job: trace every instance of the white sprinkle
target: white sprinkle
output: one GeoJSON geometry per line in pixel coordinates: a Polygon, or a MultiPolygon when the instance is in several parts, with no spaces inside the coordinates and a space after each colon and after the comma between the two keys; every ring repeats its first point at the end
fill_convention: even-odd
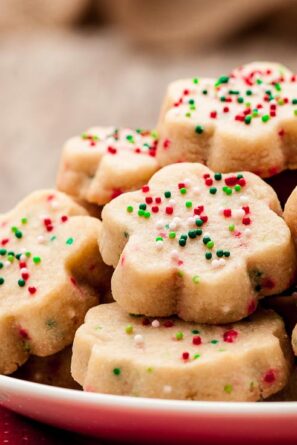
{"type": "Polygon", "coordinates": [[[248,228],[246,228],[244,232],[247,238],[248,237],[249,238],[252,234],[252,230],[248,228]]]}
{"type": "Polygon", "coordinates": [[[173,208],[176,204],[176,200],[172,199],[171,200],[170,198],[169,203],[173,208]]]}
{"type": "Polygon", "coordinates": [[[225,208],[221,207],[219,209],[219,214],[222,215],[224,214],[224,209],[225,208]]]}
{"type": "Polygon", "coordinates": [[[211,237],[211,236],[209,232],[205,232],[203,236],[206,237],[212,238],[211,237]]]}
{"type": "Polygon", "coordinates": [[[21,274],[26,273],[28,273],[29,272],[27,268],[21,268],[20,270],[21,274]]]}
{"type": "Polygon", "coordinates": [[[151,327],[158,328],[160,326],[160,322],[157,320],[153,320],[151,324],[153,326],[151,327]]]}
{"type": "Polygon", "coordinates": [[[54,209],[58,209],[60,206],[57,200],[52,200],[51,203],[51,207],[54,209]]]}
{"type": "Polygon", "coordinates": [[[25,254],[22,254],[20,257],[20,261],[24,261],[28,259],[27,258],[25,254]]]}
{"type": "Polygon", "coordinates": [[[224,266],[226,264],[226,260],[222,258],[218,259],[216,259],[212,260],[212,263],[211,264],[213,268],[218,268],[224,266]]]}
{"type": "Polygon", "coordinates": [[[45,237],[43,235],[39,235],[37,238],[37,242],[40,244],[43,244],[45,241],[45,237]]]}
{"type": "Polygon", "coordinates": [[[164,221],[160,219],[161,220],[157,220],[155,226],[157,229],[162,229],[164,226],[164,221]]]}
{"type": "Polygon", "coordinates": [[[193,217],[189,217],[187,220],[187,224],[190,226],[193,226],[191,225],[195,224],[195,218],[193,217]]]}
{"type": "Polygon", "coordinates": [[[171,251],[170,255],[172,259],[177,260],[179,257],[179,255],[178,251],[174,249],[174,250],[171,251]]]}
{"type": "Polygon", "coordinates": [[[5,267],[7,268],[11,266],[11,262],[9,261],[5,261],[4,264],[5,267]]]}
{"type": "Polygon", "coordinates": [[[232,213],[234,218],[238,218],[238,219],[242,218],[245,214],[245,211],[242,209],[234,209],[232,213]]]}
{"type": "Polygon", "coordinates": [[[185,186],[188,187],[191,185],[191,180],[189,178],[185,178],[183,182],[184,182],[185,186]]]}
{"type": "Polygon", "coordinates": [[[242,195],[241,197],[240,195],[240,200],[242,203],[246,203],[249,202],[249,197],[246,195],[242,195]]]}
{"type": "Polygon", "coordinates": [[[200,195],[200,190],[201,192],[200,187],[197,186],[193,188],[193,192],[198,195],[199,193],[200,195]]]}
{"type": "Polygon", "coordinates": [[[171,393],[172,391],[172,386],[168,385],[164,385],[163,388],[163,392],[167,394],[171,393]]]}
{"type": "Polygon", "coordinates": [[[157,250],[161,250],[163,247],[164,242],[162,240],[158,240],[157,242],[156,240],[156,246],[157,250]]]}
{"type": "Polygon", "coordinates": [[[219,261],[220,266],[225,266],[226,262],[227,261],[223,258],[220,258],[219,261]]]}
{"type": "Polygon", "coordinates": [[[143,345],[144,341],[144,339],[142,335],[138,334],[137,333],[134,337],[134,340],[135,344],[141,346],[139,345],[143,345]]]}
{"type": "Polygon", "coordinates": [[[177,225],[173,220],[170,224],[169,222],[169,227],[171,230],[175,230],[177,227],[177,225]]]}

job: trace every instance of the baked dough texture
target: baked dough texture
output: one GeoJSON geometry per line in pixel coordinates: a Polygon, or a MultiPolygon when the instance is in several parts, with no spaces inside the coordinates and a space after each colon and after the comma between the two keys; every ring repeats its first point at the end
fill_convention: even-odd
{"type": "Polygon", "coordinates": [[[233,322],[244,318],[256,309],[258,300],[268,295],[278,294],[289,287],[293,279],[296,267],[295,251],[289,228],[280,216],[281,210],[275,192],[261,178],[249,172],[227,174],[215,173],[202,164],[192,163],[182,163],[168,166],[157,172],[141,190],[123,194],[104,207],[102,215],[103,229],[99,244],[103,260],[116,269],[111,280],[113,297],[123,309],[130,313],[152,316],[168,316],[176,314],[184,320],[213,324],[233,322]]]}
{"type": "Polygon", "coordinates": [[[103,205],[123,192],[137,189],[147,182],[152,175],[158,168],[156,159],[157,133],[153,131],[122,129],[117,129],[113,127],[95,127],[88,130],[80,136],[74,137],[67,141],[62,151],[60,166],[57,179],[57,186],[59,190],[91,203],[103,205]]]}
{"type": "Polygon", "coordinates": [[[228,172],[240,170],[250,171],[258,174],[262,177],[270,177],[283,170],[297,168],[297,110],[296,75],[281,64],[267,62],[254,62],[234,69],[230,75],[222,75],[218,79],[206,78],[197,78],[178,80],[169,85],[158,123],[159,139],[157,158],[161,166],[177,162],[202,162],[215,171],[228,172]]]}
{"type": "Polygon", "coordinates": [[[87,314],[85,324],[78,329],[74,342],[71,368],[73,377],[87,391],[111,394],[171,399],[229,401],[255,401],[275,393],[283,388],[287,383],[291,367],[291,353],[288,340],[282,320],[272,311],[260,311],[244,321],[230,325],[220,326],[211,326],[185,322],[175,318],[166,319],[137,317],[129,315],[115,303],[92,308],[87,314]]]}
{"type": "Polygon", "coordinates": [[[88,309],[99,303],[100,289],[106,290],[105,280],[109,273],[99,254],[98,241],[101,231],[101,221],[88,216],[85,210],[64,194],[53,190],[43,190],[30,194],[10,212],[0,216],[0,373],[8,374],[13,372],[26,361],[31,354],[44,357],[56,353],[72,342],[77,327],[81,324],[88,309]]]}

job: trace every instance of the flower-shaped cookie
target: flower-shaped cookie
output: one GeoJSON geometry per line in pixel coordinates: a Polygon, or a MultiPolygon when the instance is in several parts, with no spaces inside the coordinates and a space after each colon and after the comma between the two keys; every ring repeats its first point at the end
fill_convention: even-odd
{"type": "Polygon", "coordinates": [[[26,361],[30,354],[45,356],[53,354],[72,342],[75,331],[82,322],[87,310],[99,302],[99,291],[104,284],[107,269],[99,255],[98,240],[101,230],[101,221],[88,216],[85,210],[64,194],[51,190],[37,191],[26,198],[10,212],[0,216],[0,334],[1,338],[0,353],[0,373],[9,374],[26,361]]]}
{"type": "Polygon", "coordinates": [[[103,205],[123,192],[137,189],[147,182],[154,172],[158,169],[156,160],[157,134],[153,131],[122,129],[117,129],[113,127],[95,127],[82,134],[67,141],[63,149],[57,181],[57,186],[59,190],[92,203],[103,205]]]}
{"type": "Polygon", "coordinates": [[[128,312],[150,316],[165,316],[177,314],[184,320],[211,323],[225,323],[239,320],[256,310],[258,298],[281,292],[289,286],[296,268],[294,247],[289,229],[280,216],[280,207],[275,192],[257,176],[248,172],[227,174],[214,173],[202,164],[192,163],[181,163],[165,167],[154,175],[148,184],[139,191],[123,194],[105,206],[102,213],[103,231],[100,240],[100,248],[103,260],[116,268],[112,278],[112,291],[114,299],[128,312]]]}
{"type": "Polygon", "coordinates": [[[291,353],[283,322],[273,311],[259,311],[249,319],[232,325],[218,326],[211,326],[184,322],[175,318],[159,319],[130,316],[113,303],[92,308],[87,314],[85,322],[77,331],[74,342],[71,368],[73,377],[88,391],[123,395],[177,399],[199,400],[254,401],[265,398],[283,388],[288,380],[291,364],[291,353]]]}
{"type": "Polygon", "coordinates": [[[158,128],[160,136],[157,154],[157,158],[161,165],[177,162],[201,162],[216,171],[226,172],[245,170],[256,173],[263,177],[269,177],[285,169],[297,169],[297,77],[281,64],[261,62],[255,62],[235,69],[229,76],[224,75],[217,79],[197,78],[176,81],[169,85],[162,109],[158,128]]]}

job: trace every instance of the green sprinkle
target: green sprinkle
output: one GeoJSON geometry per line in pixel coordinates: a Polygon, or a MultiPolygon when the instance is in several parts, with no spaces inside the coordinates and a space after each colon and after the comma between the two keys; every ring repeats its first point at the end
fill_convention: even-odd
{"type": "Polygon", "coordinates": [[[206,248],[212,249],[214,246],[214,241],[211,241],[207,242],[206,246],[208,247],[206,248]]]}
{"type": "Polygon", "coordinates": [[[297,105],[297,99],[296,98],[291,100],[293,101],[291,102],[293,105],[297,105]]]}
{"type": "Polygon", "coordinates": [[[186,208],[191,208],[192,206],[192,202],[190,201],[186,201],[185,204],[186,208]]]}
{"type": "Polygon", "coordinates": [[[189,237],[188,236],[187,234],[181,234],[180,238],[182,239],[186,239],[185,240],[189,237]]]}
{"type": "Polygon", "coordinates": [[[139,211],[138,209],[138,216],[142,217],[143,215],[144,217],[145,211],[140,209],[139,211]]]}
{"type": "Polygon", "coordinates": [[[215,187],[210,187],[209,192],[209,193],[214,195],[215,194],[217,193],[217,188],[215,187]]]}
{"type": "Polygon", "coordinates": [[[212,253],[210,252],[206,252],[205,254],[205,258],[208,260],[210,260],[212,257],[212,253]]]}
{"type": "Polygon", "coordinates": [[[297,116],[297,109],[294,110],[294,115],[297,116]]]}
{"type": "Polygon", "coordinates": [[[215,86],[219,86],[221,84],[225,84],[229,82],[229,76],[223,75],[224,76],[220,76],[217,80],[215,84],[215,86]]]}
{"type": "Polygon", "coordinates": [[[245,116],[244,120],[245,124],[249,125],[251,123],[252,119],[252,115],[249,115],[245,116]]]}
{"type": "Polygon", "coordinates": [[[198,227],[201,227],[203,225],[203,221],[200,219],[196,219],[196,221],[195,222],[198,227]]]}
{"type": "Polygon", "coordinates": [[[210,243],[211,239],[211,238],[207,236],[205,237],[203,237],[203,242],[206,246],[208,243],[209,241],[210,243]]]}
{"type": "Polygon", "coordinates": [[[242,104],[244,102],[244,98],[242,97],[238,97],[237,100],[238,103],[242,104]]]}
{"type": "Polygon", "coordinates": [[[195,335],[200,334],[200,330],[194,329],[190,332],[195,335]]]}
{"type": "Polygon", "coordinates": [[[279,83],[275,83],[274,86],[277,91],[281,91],[282,89],[280,84],[279,83]]]}
{"type": "Polygon", "coordinates": [[[7,259],[9,262],[13,263],[15,258],[14,255],[10,254],[8,254],[7,259]]]}
{"type": "Polygon", "coordinates": [[[231,384],[228,384],[224,386],[224,392],[228,393],[226,394],[231,394],[233,390],[233,388],[231,384]]]}
{"type": "Polygon", "coordinates": [[[195,77],[192,79],[192,81],[194,84],[198,84],[199,82],[199,78],[195,77]]]}
{"type": "Polygon", "coordinates": [[[236,190],[234,191],[240,192],[241,190],[241,186],[238,184],[236,184],[234,188],[236,190]]]}
{"type": "Polygon", "coordinates": [[[33,260],[34,264],[40,264],[41,260],[41,258],[37,256],[32,258],[34,259],[33,260]]]}
{"type": "Polygon", "coordinates": [[[230,224],[228,229],[229,229],[230,232],[233,232],[235,229],[235,225],[234,224],[230,224]]]}
{"type": "Polygon", "coordinates": [[[66,242],[67,245],[72,245],[74,243],[74,239],[71,237],[67,239],[66,242]]]}
{"type": "Polygon", "coordinates": [[[151,133],[150,132],[152,138],[154,139],[158,139],[159,136],[157,131],[156,130],[152,130],[151,133]]]}
{"type": "Polygon", "coordinates": [[[179,241],[179,245],[183,247],[186,245],[186,239],[182,238],[180,238],[179,241]]]}
{"type": "Polygon", "coordinates": [[[181,194],[186,194],[187,193],[187,189],[185,188],[181,188],[180,191],[181,194]]]}
{"type": "Polygon", "coordinates": [[[144,213],[144,217],[148,219],[149,217],[150,219],[151,213],[149,211],[145,211],[144,213]]]}
{"type": "Polygon", "coordinates": [[[5,281],[3,277],[0,277],[0,285],[3,285],[5,281]]]}
{"type": "Polygon", "coordinates": [[[195,360],[200,358],[201,356],[201,354],[196,353],[195,355],[194,353],[193,359],[195,360]]]}
{"type": "Polygon", "coordinates": [[[198,134],[202,134],[204,131],[204,127],[200,125],[197,125],[195,128],[195,132],[198,134]]]}
{"type": "Polygon", "coordinates": [[[26,283],[25,280],[21,279],[19,279],[18,282],[19,287],[24,287],[26,283]]]}
{"type": "Polygon", "coordinates": [[[148,367],[147,370],[148,373],[152,373],[153,372],[153,368],[152,367],[148,367]]]}
{"type": "Polygon", "coordinates": [[[202,92],[203,95],[207,95],[208,94],[208,90],[204,89],[202,92]]]}
{"type": "Polygon", "coordinates": [[[267,113],[265,116],[264,114],[261,118],[262,122],[265,123],[269,121],[270,117],[267,113]]]}
{"type": "Polygon", "coordinates": [[[56,240],[57,239],[57,235],[56,237],[55,235],[51,237],[50,240],[51,242],[56,240]]]}
{"type": "Polygon", "coordinates": [[[132,334],[133,332],[133,326],[130,324],[126,326],[125,331],[128,335],[132,334]]]}
{"type": "Polygon", "coordinates": [[[25,218],[21,218],[21,222],[23,225],[27,224],[28,220],[28,219],[24,217],[25,218]]]}
{"type": "Polygon", "coordinates": [[[222,257],[223,257],[224,253],[224,251],[220,249],[221,250],[217,250],[216,253],[216,254],[219,258],[222,257]]]}
{"type": "Polygon", "coordinates": [[[4,265],[1,261],[0,263],[0,268],[1,270],[4,266],[4,265]]]}
{"type": "Polygon", "coordinates": [[[226,257],[230,257],[230,252],[228,251],[224,251],[224,256],[226,257]]]}
{"type": "Polygon", "coordinates": [[[196,229],[196,234],[197,236],[201,236],[203,232],[202,229],[196,229]]]}
{"type": "Polygon", "coordinates": [[[165,191],[164,194],[165,198],[171,198],[171,192],[169,191],[165,191]]]}
{"type": "Polygon", "coordinates": [[[139,206],[139,209],[142,210],[146,210],[147,206],[145,203],[141,203],[139,206]]]}
{"type": "Polygon", "coordinates": [[[200,277],[197,275],[196,275],[192,277],[192,280],[194,284],[198,284],[200,281],[200,277]]]}
{"type": "Polygon", "coordinates": [[[121,369],[119,368],[114,368],[113,370],[113,374],[117,376],[119,376],[121,373],[121,369]]]}
{"type": "Polygon", "coordinates": [[[159,241],[163,241],[163,237],[159,236],[158,237],[157,236],[155,240],[156,242],[159,241]]]}
{"type": "Polygon", "coordinates": [[[6,255],[7,251],[6,249],[1,248],[0,251],[0,255],[2,256],[6,255]]]}
{"type": "Polygon", "coordinates": [[[229,187],[225,186],[224,185],[223,190],[225,193],[225,194],[229,196],[232,195],[232,189],[229,187]]]}
{"type": "Polygon", "coordinates": [[[174,239],[176,236],[176,232],[169,232],[169,237],[170,239],[174,239]]]}
{"type": "Polygon", "coordinates": [[[20,231],[16,231],[15,234],[16,238],[21,239],[23,236],[22,232],[20,231]]]}
{"type": "Polygon", "coordinates": [[[176,340],[181,341],[179,340],[183,340],[184,336],[183,332],[180,331],[176,333],[176,340]]]}
{"type": "Polygon", "coordinates": [[[189,238],[193,239],[196,238],[197,235],[196,230],[190,230],[188,233],[189,238]]]}
{"type": "Polygon", "coordinates": [[[246,93],[247,96],[251,96],[252,95],[252,91],[251,90],[247,90],[246,93]]]}
{"type": "Polygon", "coordinates": [[[133,211],[133,206],[128,206],[127,208],[127,212],[130,213],[134,212],[133,211]]]}
{"type": "Polygon", "coordinates": [[[217,172],[217,173],[214,174],[215,181],[216,180],[218,181],[222,179],[222,174],[217,172]]]}
{"type": "Polygon", "coordinates": [[[187,102],[191,105],[194,105],[195,104],[195,100],[193,99],[191,99],[187,102]]]}
{"type": "Polygon", "coordinates": [[[214,339],[209,342],[212,344],[217,344],[219,341],[215,339],[214,339]]]}
{"type": "Polygon", "coordinates": [[[185,117],[189,117],[187,118],[191,117],[191,113],[190,112],[186,112],[188,113],[185,113],[185,117]]]}

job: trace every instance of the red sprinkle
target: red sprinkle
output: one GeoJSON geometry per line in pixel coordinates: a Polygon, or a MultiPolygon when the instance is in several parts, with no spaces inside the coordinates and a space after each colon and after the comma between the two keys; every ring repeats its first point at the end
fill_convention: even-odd
{"type": "Polygon", "coordinates": [[[37,289],[37,288],[33,286],[29,286],[31,287],[28,287],[28,292],[32,295],[36,293],[37,289]]]}
{"type": "Polygon", "coordinates": [[[182,359],[184,360],[188,360],[190,355],[189,352],[183,352],[182,355],[182,359]]]}
{"type": "Polygon", "coordinates": [[[173,207],[171,207],[167,206],[165,212],[166,210],[166,214],[170,215],[173,214],[173,207]]]}
{"type": "Polygon", "coordinates": [[[236,339],[238,336],[238,332],[236,330],[232,329],[229,330],[224,332],[223,337],[224,342],[231,343],[233,343],[236,339]]]}
{"type": "Polygon", "coordinates": [[[224,209],[223,213],[226,218],[227,218],[231,217],[232,213],[232,210],[230,209],[224,209]]]}
{"type": "Polygon", "coordinates": [[[242,222],[244,225],[250,225],[251,223],[251,219],[248,217],[243,217],[242,222]]]}
{"type": "Polygon", "coordinates": [[[275,370],[271,369],[269,370],[268,370],[265,374],[263,379],[265,383],[266,383],[270,384],[275,382],[276,378],[276,374],[275,370]]]}
{"type": "Polygon", "coordinates": [[[142,185],[142,191],[143,193],[147,193],[150,189],[148,185],[144,185],[143,187],[142,185]]]}
{"type": "Polygon", "coordinates": [[[199,336],[194,336],[192,340],[192,343],[195,345],[201,345],[202,341],[201,337],[199,336]]]}
{"type": "Polygon", "coordinates": [[[170,320],[166,320],[163,324],[164,327],[169,328],[173,327],[174,325],[174,323],[170,320]]]}

